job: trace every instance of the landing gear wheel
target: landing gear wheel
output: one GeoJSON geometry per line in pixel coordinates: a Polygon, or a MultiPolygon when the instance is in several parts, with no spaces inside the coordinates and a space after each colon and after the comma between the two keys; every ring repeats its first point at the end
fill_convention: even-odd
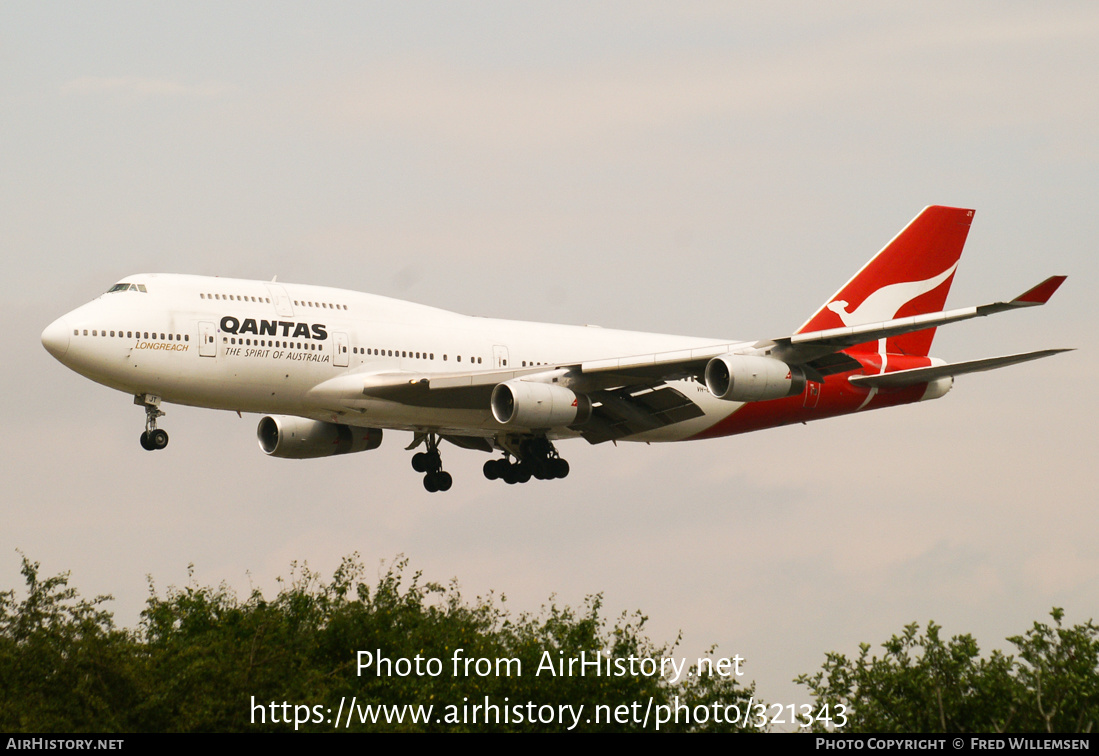
{"type": "Polygon", "coordinates": [[[142,448],[148,451],[153,451],[156,449],[152,444],[147,431],[143,431],[140,436],[139,442],[142,448]]]}
{"type": "Polygon", "coordinates": [[[428,453],[420,452],[413,455],[411,462],[413,468],[416,472],[425,473],[428,469],[428,453]]]}
{"type": "Polygon", "coordinates": [[[483,468],[483,475],[489,480],[495,480],[501,477],[498,467],[498,461],[494,459],[484,463],[483,468]]]}
{"type": "Polygon", "coordinates": [[[152,450],[159,450],[163,449],[168,445],[169,439],[167,432],[161,429],[153,430],[149,437],[152,450]]]}
{"type": "Polygon", "coordinates": [[[551,467],[555,478],[560,479],[565,478],[569,474],[570,468],[569,464],[565,459],[558,458],[552,461],[551,467]]]}
{"type": "Polygon", "coordinates": [[[427,473],[424,477],[423,483],[425,488],[429,493],[444,492],[451,488],[453,481],[452,476],[448,473],[444,471],[433,473],[427,473]]]}

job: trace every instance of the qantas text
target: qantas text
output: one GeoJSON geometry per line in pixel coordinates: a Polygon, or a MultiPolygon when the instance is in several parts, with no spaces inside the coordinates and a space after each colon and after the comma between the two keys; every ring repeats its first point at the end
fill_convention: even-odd
{"type": "Polygon", "coordinates": [[[328,338],[326,325],[262,320],[248,318],[241,320],[231,316],[224,316],[220,322],[221,330],[235,335],[240,334],[248,334],[324,340],[328,338]]]}

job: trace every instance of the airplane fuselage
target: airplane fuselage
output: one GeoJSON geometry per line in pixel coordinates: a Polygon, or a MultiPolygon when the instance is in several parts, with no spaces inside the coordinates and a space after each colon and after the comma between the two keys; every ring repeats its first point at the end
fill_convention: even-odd
{"type": "MultiPolygon", "coordinates": [[[[62,363],[93,380],[128,394],[153,394],[170,403],[241,412],[286,414],[351,425],[401,430],[433,430],[464,435],[490,436],[506,431],[488,408],[417,407],[365,396],[352,408],[334,408],[320,387],[336,377],[399,373],[417,376],[558,365],[624,355],[736,346],[730,341],[608,329],[473,317],[414,303],[369,294],[317,286],[171,274],[141,274],[122,279],[131,287],[109,292],[60,318],[48,328],[42,339],[62,363]]],[[[715,398],[697,381],[686,379],[672,383],[703,410],[702,416],[626,438],[649,441],[677,441],[697,436],[741,406],[715,398]]],[[[566,428],[554,429],[553,437],[575,436],[566,428]]]]}

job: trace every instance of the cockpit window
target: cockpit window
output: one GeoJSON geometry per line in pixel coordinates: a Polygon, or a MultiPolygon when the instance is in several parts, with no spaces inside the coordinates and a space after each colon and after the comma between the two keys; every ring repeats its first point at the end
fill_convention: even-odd
{"type": "Polygon", "coordinates": [[[123,291],[135,291],[147,293],[146,285],[140,284],[136,284],[121,282],[112,286],[106,293],[111,293],[123,291]]]}

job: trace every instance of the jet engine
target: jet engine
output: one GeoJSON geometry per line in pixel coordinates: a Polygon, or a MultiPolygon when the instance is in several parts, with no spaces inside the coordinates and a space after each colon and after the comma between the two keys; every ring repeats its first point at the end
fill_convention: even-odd
{"type": "Polygon", "coordinates": [[[497,385],[491,395],[490,406],[495,419],[501,424],[529,428],[549,428],[575,425],[585,423],[591,417],[591,403],[587,396],[579,394],[561,386],[531,381],[511,380],[497,385]]]}
{"type": "Polygon", "coordinates": [[[730,353],[711,359],[705,369],[705,382],[709,390],[715,397],[726,400],[748,402],[771,400],[800,394],[804,390],[806,379],[802,370],[770,357],[735,354],[730,353]]]}
{"type": "Polygon", "coordinates": [[[267,455],[283,458],[297,459],[316,458],[375,449],[381,444],[383,430],[375,428],[355,427],[290,416],[264,416],[257,426],[257,435],[260,447],[267,455]]]}

